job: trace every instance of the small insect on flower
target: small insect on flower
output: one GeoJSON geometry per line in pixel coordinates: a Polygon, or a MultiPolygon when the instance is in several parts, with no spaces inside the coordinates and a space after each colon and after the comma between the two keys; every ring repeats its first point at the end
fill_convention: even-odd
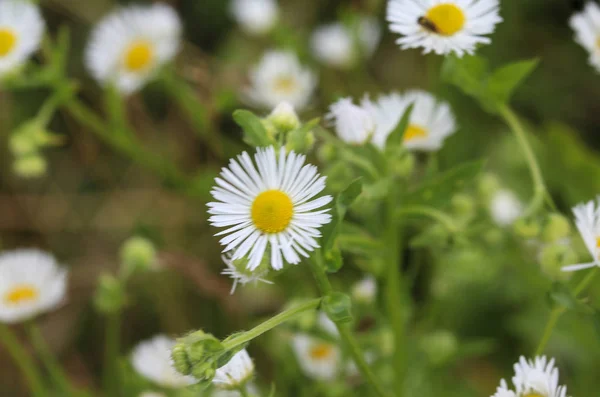
{"type": "Polygon", "coordinates": [[[23,322],[40,314],[54,309],[64,301],[66,292],[67,271],[59,267],[54,257],[44,252],[33,249],[24,249],[6,252],[0,256],[0,322],[9,323],[23,322]]]}
{"type": "Polygon", "coordinates": [[[0,2],[0,77],[1,77],[11,72],[20,66],[38,49],[45,29],[45,25],[40,12],[39,7],[28,1],[18,0],[4,0],[0,2]]]}
{"type": "Polygon", "coordinates": [[[580,204],[573,208],[573,212],[575,216],[575,222],[578,230],[589,252],[593,259],[592,262],[571,265],[563,268],[562,271],[573,271],[585,269],[600,265],[600,197],[599,195],[596,202],[592,201],[582,204],[580,204]]]}
{"type": "Polygon", "coordinates": [[[570,25],[575,32],[575,41],[578,43],[590,53],[589,58],[589,63],[600,73],[600,6],[593,1],[589,1],[582,11],[572,16],[570,20],[570,25]]]}
{"type": "Polygon", "coordinates": [[[331,217],[323,207],[332,201],[331,195],[315,198],[325,187],[325,177],[320,176],[315,166],[305,163],[305,156],[291,152],[287,155],[283,147],[278,154],[273,147],[258,148],[254,158],[255,164],[246,152],[231,160],[228,168],[223,168],[219,177],[215,179],[217,185],[211,192],[216,201],[208,204],[210,217],[209,221],[213,226],[227,228],[216,235],[227,235],[219,241],[225,247],[223,252],[232,251],[231,260],[236,260],[248,257],[247,269],[254,270],[258,268],[265,255],[270,255],[270,266],[276,270],[282,269],[285,262],[295,264],[300,263],[300,255],[307,257],[318,245],[317,240],[320,236],[319,228],[330,222],[331,217]]]}
{"type": "Polygon", "coordinates": [[[301,109],[307,106],[317,84],[317,77],[308,69],[303,67],[294,53],[290,52],[270,51],[265,54],[261,60],[249,73],[250,86],[245,90],[244,94],[250,102],[268,109],[274,108],[282,102],[287,102],[297,109],[301,109]]]}
{"type": "Polygon", "coordinates": [[[558,386],[559,374],[558,369],[554,367],[554,358],[548,361],[545,356],[537,357],[533,360],[528,360],[521,356],[518,363],[514,364],[515,376],[511,379],[516,391],[509,389],[505,380],[502,380],[496,392],[492,397],[567,397],[567,390],[566,386],[558,386]]]}
{"type": "Polygon", "coordinates": [[[179,49],[181,32],[181,23],[177,14],[171,7],[164,4],[155,4],[150,6],[132,6],[113,12],[106,17],[95,27],[88,44],[85,55],[86,65],[93,77],[103,85],[113,85],[123,94],[129,94],[139,89],[154,76],[161,66],[173,59],[179,49]]]}
{"type": "Polygon", "coordinates": [[[303,334],[298,334],[293,337],[292,344],[297,358],[301,368],[306,375],[317,380],[334,380],[340,369],[341,354],[339,348],[334,344],[303,334]]]}
{"type": "Polygon", "coordinates": [[[252,377],[254,373],[254,365],[245,348],[234,355],[228,363],[216,370],[216,374],[212,382],[217,387],[223,389],[237,389],[244,386],[252,377]]]}
{"type": "Polygon", "coordinates": [[[267,33],[274,27],[277,22],[279,10],[276,0],[232,0],[230,8],[231,15],[245,32],[252,35],[262,35],[267,33]]]}
{"type": "Polygon", "coordinates": [[[174,340],[164,335],[157,335],[151,339],[140,343],[135,347],[131,355],[131,361],[134,368],[138,373],[159,386],[170,388],[182,388],[196,382],[194,378],[190,376],[184,376],[178,373],[171,365],[171,350],[175,344],[174,340]]]}
{"type": "Polygon", "coordinates": [[[460,56],[474,53],[477,44],[489,44],[491,40],[484,36],[493,33],[496,25],[503,20],[499,15],[499,0],[441,0],[437,1],[421,0],[389,0],[387,10],[387,19],[390,24],[390,30],[403,36],[396,41],[402,49],[423,47],[425,53],[434,52],[440,55],[444,55],[453,52],[460,56]]]}

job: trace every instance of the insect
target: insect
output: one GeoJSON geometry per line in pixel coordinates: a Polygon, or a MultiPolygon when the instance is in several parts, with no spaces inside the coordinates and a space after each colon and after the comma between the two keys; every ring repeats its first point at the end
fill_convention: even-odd
{"type": "Polygon", "coordinates": [[[420,26],[429,31],[435,33],[439,33],[439,31],[435,23],[428,19],[427,17],[422,16],[420,17],[419,17],[417,21],[420,26]]]}

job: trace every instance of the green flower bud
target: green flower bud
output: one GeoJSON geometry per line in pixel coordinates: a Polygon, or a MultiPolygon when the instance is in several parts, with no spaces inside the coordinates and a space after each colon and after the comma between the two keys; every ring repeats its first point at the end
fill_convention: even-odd
{"type": "Polygon", "coordinates": [[[126,295],[121,282],[111,274],[105,274],[100,277],[98,286],[94,298],[94,303],[95,307],[100,313],[109,314],[118,312],[125,306],[126,300],[126,295]]]}
{"type": "Polygon", "coordinates": [[[137,271],[145,271],[151,269],[156,266],[156,250],[151,241],[145,238],[137,236],[135,236],[128,239],[121,247],[120,256],[122,264],[122,268],[125,275],[129,276],[137,271]]]}
{"type": "Polygon", "coordinates": [[[225,349],[219,340],[211,334],[206,333],[200,330],[188,335],[184,338],[187,348],[188,359],[194,366],[198,363],[200,363],[214,359],[216,354],[221,354],[225,352],[225,349]]]}
{"type": "Polygon", "coordinates": [[[571,233],[571,226],[569,220],[561,214],[553,213],[549,215],[546,223],[543,230],[542,235],[543,240],[547,242],[555,242],[561,239],[568,237],[571,233]]]}
{"type": "Polygon", "coordinates": [[[171,352],[171,356],[174,368],[180,373],[184,375],[190,375],[192,370],[192,365],[188,358],[186,346],[184,342],[178,342],[173,348],[171,352]]]}
{"type": "Polygon", "coordinates": [[[30,155],[21,156],[16,158],[13,164],[13,172],[17,175],[24,178],[35,178],[40,177],[45,175],[47,171],[47,163],[46,159],[42,156],[38,154],[32,154],[30,155]]]}
{"type": "Polygon", "coordinates": [[[336,159],[337,155],[337,150],[334,144],[326,143],[320,146],[318,151],[317,152],[317,156],[321,163],[328,163],[332,162],[336,159]]]}
{"type": "Polygon", "coordinates": [[[502,242],[503,238],[503,234],[501,230],[497,229],[494,228],[486,231],[483,236],[484,240],[490,245],[494,246],[499,244],[502,242]]]}
{"type": "Polygon", "coordinates": [[[37,142],[30,135],[21,133],[15,133],[10,136],[9,142],[9,149],[14,156],[21,156],[31,154],[35,154],[38,149],[37,142]]]}
{"type": "Polygon", "coordinates": [[[394,175],[395,175],[401,178],[405,178],[411,175],[414,170],[415,164],[415,157],[412,153],[406,152],[398,157],[394,157],[390,162],[390,167],[394,175]]]}
{"type": "Polygon", "coordinates": [[[283,102],[278,105],[266,119],[281,133],[285,133],[299,128],[301,124],[299,119],[292,105],[286,102],[283,102]]]}
{"type": "Polygon", "coordinates": [[[419,345],[422,350],[427,356],[430,362],[435,365],[440,365],[446,363],[458,350],[458,341],[455,335],[449,331],[445,331],[437,331],[422,337],[419,343],[419,345]]]}
{"type": "Polygon", "coordinates": [[[577,263],[578,257],[574,250],[568,244],[551,244],[544,247],[539,254],[539,259],[542,271],[549,277],[554,280],[564,280],[568,279],[571,273],[562,271],[562,267],[576,263],[577,263]]]}
{"type": "Polygon", "coordinates": [[[395,349],[395,338],[394,334],[390,328],[384,328],[379,332],[379,336],[376,340],[378,341],[381,353],[385,356],[390,356],[394,353],[395,349]]]}
{"type": "Polygon", "coordinates": [[[470,196],[466,194],[457,194],[452,197],[451,203],[453,208],[457,215],[467,218],[471,217],[474,213],[475,209],[475,203],[474,199],[470,196]]]}
{"type": "Polygon", "coordinates": [[[497,177],[493,174],[489,173],[484,173],[479,180],[478,187],[478,191],[483,197],[486,202],[500,189],[500,184],[497,177]]]}
{"type": "Polygon", "coordinates": [[[516,234],[520,237],[528,239],[538,237],[541,231],[540,225],[538,221],[534,219],[520,219],[515,222],[513,227],[516,234]]]}

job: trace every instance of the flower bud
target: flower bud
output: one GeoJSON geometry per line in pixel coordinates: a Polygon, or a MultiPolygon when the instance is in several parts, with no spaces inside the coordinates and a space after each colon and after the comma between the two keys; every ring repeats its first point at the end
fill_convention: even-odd
{"type": "Polygon", "coordinates": [[[523,238],[529,239],[534,238],[539,236],[541,229],[538,221],[534,219],[528,219],[530,220],[523,219],[519,219],[513,225],[515,233],[519,236],[523,238]]]}
{"type": "Polygon", "coordinates": [[[121,247],[120,256],[122,269],[125,275],[128,276],[138,271],[145,271],[154,268],[157,261],[155,248],[151,241],[143,237],[135,236],[128,239],[121,247]]]}
{"type": "Polygon", "coordinates": [[[458,350],[458,342],[456,336],[449,331],[442,330],[431,333],[422,337],[419,344],[421,348],[425,353],[432,364],[437,365],[445,364],[458,350]]]}
{"type": "Polygon", "coordinates": [[[415,165],[415,157],[412,153],[406,152],[399,157],[398,157],[391,160],[391,169],[393,174],[401,178],[405,178],[411,175],[414,169],[415,165]]]}
{"type": "Polygon", "coordinates": [[[554,280],[566,280],[571,273],[561,271],[563,267],[577,262],[578,257],[574,250],[567,244],[550,244],[544,247],[543,247],[539,254],[539,259],[542,271],[549,277],[554,280]]]}
{"type": "Polygon", "coordinates": [[[173,348],[171,352],[172,363],[174,368],[180,373],[184,375],[190,375],[192,370],[192,365],[189,360],[186,350],[186,345],[182,342],[178,342],[173,348]]]}
{"type": "Polygon", "coordinates": [[[453,208],[457,215],[467,218],[471,217],[474,213],[475,209],[475,202],[472,197],[466,194],[457,194],[452,197],[451,203],[453,208]]]}
{"type": "Polygon", "coordinates": [[[292,105],[286,102],[281,102],[266,119],[281,133],[285,133],[299,128],[301,124],[299,119],[292,105]]]}
{"type": "Polygon", "coordinates": [[[553,213],[549,215],[546,223],[543,230],[542,235],[543,240],[547,242],[555,242],[561,239],[568,237],[571,233],[571,227],[570,223],[568,219],[562,215],[557,213],[553,213]]]}
{"type": "Polygon", "coordinates": [[[32,154],[28,155],[20,156],[15,159],[13,166],[13,172],[17,175],[24,178],[37,178],[45,175],[47,171],[47,163],[46,159],[42,156],[38,154],[32,154]]]}
{"type": "Polygon", "coordinates": [[[98,286],[94,298],[94,303],[95,307],[100,313],[109,314],[118,312],[124,307],[126,300],[125,292],[120,281],[112,275],[108,274],[105,274],[100,277],[98,286]]]}
{"type": "Polygon", "coordinates": [[[14,156],[20,156],[37,153],[38,146],[35,139],[34,139],[28,134],[19,133],[15,133],[10,136],[9,141],[9,149],[14,156]]]}
{"type": "Polygon", "coordinates": [[[335,146],[335,145],[328,143],[323,143],[319,148],[317,152],[317,156],[321,163],[330,163],[334,161],[336,159],[337,155],[337,150],[335,146]]]}
{"type": "Polygon", "coordinates": [[[483,197],[486,201],[490,199],[500,188],[500,184],[497,177],[493,174],[489,173],[484,173],[479,180],[478,187],[478,191],[483,197]]]}

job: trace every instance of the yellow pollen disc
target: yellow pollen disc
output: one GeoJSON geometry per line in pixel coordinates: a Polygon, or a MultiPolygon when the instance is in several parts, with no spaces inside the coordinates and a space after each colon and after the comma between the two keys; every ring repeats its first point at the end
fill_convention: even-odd
{"type": "Polygon", "coordinates": [[[9,54],[14,48],[17,42],[17,38],[13,31],[8,29],[0,29],[0,56],[5,56],[9,54]]]}
{"type": "Polygon", "coordinates": [[[451,3],[442,3],[444,4],[439,4],[433,7],[427,12],[426,17],[436,28],[438,34],[446,36],[452,36],[463,29],[466,19],[464,13],[459,7],[451,3]]]}
{"type": "Polygon", "coordinates": [[[14,305],[23,303],[24,302],[36,300],[38,298],[39,292],[37,288],[33,286],[29,285],[21,285],[14,288],[4,295],[4,299],[5,303],[14,305]]]}
{"type": "Polygon", "coordinates": [[[407,127],[407,128],[404,134],[404,136],[403,140],[406,142],[416,139],[422,138],[426,138],[427,137],[427,133],[425,129],[417,125],[412,124],[407,127]]]}
{"type": "Polygon", "coordinates": [[[126,69],[132,72],[138,72],[142,70],[147,68],[152,63],[154,56],[154,52],[151,44],[146,41],[137,41],[132,43],[125,53],[124,63],[126,69]]]}
{"type": "Polygon", "coordinates": [[[261,232],[272,234],[281,232],[287,228],[293,216],[293,204],[291,198],[284,192],[277,190],[268,190],[258,195],[254,201],[251,208],[251,216],[254,224],[261,232]]]}
{"type": "Polygon", "coordinates": [[[322,360],[328,358],[331,354],[333,349],[332,349],[331,345],[325,344],[319,344],[312,347],[311,348],[309,353],[311,358],[312,358],[316,360],[322,360]]]}
{"type": "Polygon", "coordinates": [[[275,80],[274,86],[274,90],[279,93],[284,94],[290,94],[296,91],[297,87],[296,80],[292,77],[286,76],[282,76],[275,80]]]}
{"type": "Polygon", "coordinates": [[[597,237],[596,240],[596,246],[599,250],[600,248],[600,237],[597,237]]]}

